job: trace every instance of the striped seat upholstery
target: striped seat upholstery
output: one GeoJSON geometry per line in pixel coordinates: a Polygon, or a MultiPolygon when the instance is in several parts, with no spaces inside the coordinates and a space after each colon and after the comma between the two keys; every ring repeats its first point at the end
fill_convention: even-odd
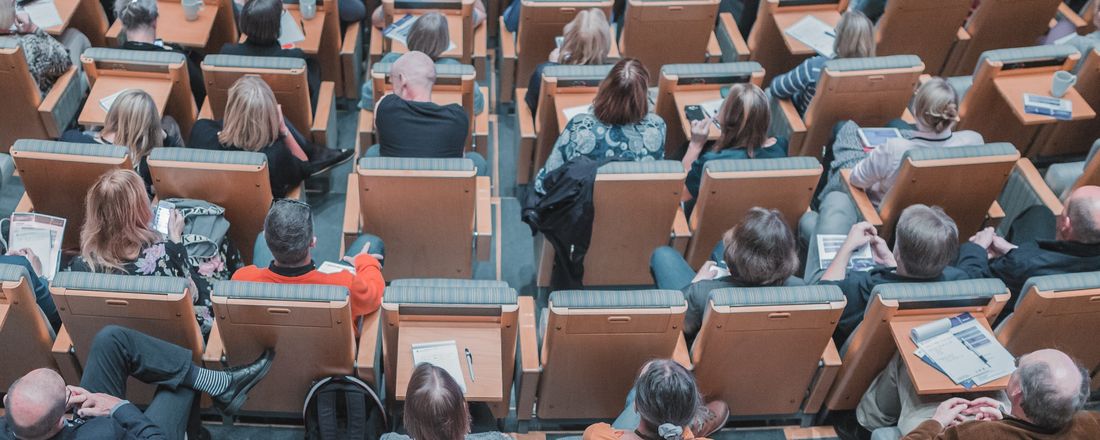
{"type": "Polygon", "coordinates": [[[610,291],[592,290],[569,290],[553,292],[550,297],[550,303],[552,307],[557,308],[666,308],[684,306],[686,302],[682,292],[675,290],[655,290],[610,291]]]}
{"type": "Polygon", "coordinates": [[[263,166],[266,162],[266,155],[257,152],[212,150],[193,148],[154,148],[150,154],[149,159],[182,162],[192,162],[218,164],[263,166]]]}
{"type": "Polygon", "coordinates": [[[399,285],[391,286],[385,290],[383,304],[425,304],[448,305],[513,305],[518,303],[518,297],[514,289],[499,287],[436,287],[399,285]]]}
{"type": "Polygon", "coordinates": [[[592,80],[599,81],[606,77],[611,69],[612,65],[554,65],[546,67],[543,71],[543,78],[554,78],[572,80],[592,80]]]}
{"type": "Polygon", "coordinates": [[[902,283],[880,284],[874,288],[871,295],[878,295],[884,300],[895,300],[901,302],[945,302],[976,300],[988,300],[995,295],[1007,293],[1007,288],[1000,279],[973,279],[966,280],[925,283],[902,283]]]}
{"type": "Polygon", "coordinates": [[[707,161],[704,165],[705,172],[713,173],[732,172],[746,172],[792,170],[815,169],[819,167],[820,163],[811,157],[803,156],[796,157],[757,159],[723,159],[707,161]]]}
{"type": "Polygon", "coordinates": [[[13,282],[17,282],[21,279],[30,277],[24,266],[9,264],[0,264],[0,281],[13,282]]]}
{"type": "MultiPolygon", "coordinates": [[[[706,63],[678,64],[667,64],[661,67],[661,74],[668,76],[676,75],[681,81],[686,79],[693,80],[723,79],[727,78],[744,76],[746,81],[753,73],[762,72],[763,68],[760,64],[754,61],[746,62],[706,63]]],[[[727,51],[723,46],[723,56],[727,51]]]]}
{"type": "Polygon", "coordinates": [[[1039,276],[1029,278],[1022,288],[1018,299],[1016,300],[1017,304],[1021,303],[1027,296],[1030,291],[1034,288],[1042,292],[1060,292],[1077,290],[1096,289],[1100,289],[1100,271],[1088,272],[1062,274],[1039,276]]]}
{"type": "Polygon", "coordinates": [[[907,158],[914,161],[954,159],[988,156],[996,156],[1017,154],[1017,150],[1013,145],[1008,143],[999,142],[982,145],[953,147],[949,148],[919,148],[911,149],[905,152],[902,158],[903,163],[907,158]]]}
{"type": "Polygon", "coordinates": [[[834,285],[811,285],[809,286],[774,287],[732,288],[714,289],[710,294],[710,299],[716,307],[726,306],[731,307],[762,306],[808,304],[822,304],[839,301],[843,301],[845,297],[838,287],[834,285]]]}
{"type": "Polygon", "coordinates": [[[406,158],[384,157],[367,157],[359,159],[359,168],[365,170],[405,170],[428,171],[464,171],[475,172],[475,167],[473,161],[465,158],[406,158]]]}
{"type": "Polygon", "coordinates": [[[93,47],[85,50],[82,54],[82,58],[86,58],[98,63],[128,63],[158,65],[163,65],[183,63],[186,61],[186,56],[181,53],[170,51],[148,51],[128,50],[97,47],[93,47]]]}
{"type": "Polygon", "coordinates": [[[1039,46],[1023,47],[991,50],[983,52],[979,58],[974,70],[977,71],[986,60],[998,62],[1005,64],[1021,63],[1045,60],[1063,59],[1079,52],[1074,46],[1062,45],[1043,45],[1039,46]]]}
{"type": "Polygon", "coordinates": [[[476,279],[472,280],[460,279],[436,278],[406,278],[391,281],[390,286],[429,287],[445,287],[450,288],[454,287],[467,288],[509,288],[507,281],[493,280],[482,280],[476,279]]]}
{"type": "Polygon", "coordinates": [[[650,174],[683,173],[683,167],[679,162],[668,160],[660,160],[656,161],[621,161],[611,162],[600,167],[597,171],[597,175],[624,174],[650,174]]]}
{"type": "Polygon", "coordinates": [[[128,152],[127,147],[105,144],[90,144],[31,139],[19,139],[15,143],[11,150],[17,151],[47,154],[58,154],[102,157],[119,158],[125,157],[128,152]]]}
{"type": "Polygon", "coordinates": [[[129,293],[163,295],[180,294],[190,287],[190,282],[188,278],[179,277],[126,275],[85,272],[59,272],[52,281],[51,286],[75,290],[88,291],[99,291],[129,293]]]}
{"type": "Polygon", "coordinates": [[[278,57],[265,57],[253,56],[231,55],[213,54],[206,56],[203,60],[203,64],[211,67],[232,68],[266,69],[279,70],[306,69],[306,61],[300,58],[278,57]]]}
{"type": "MultiPolygon", "coordinates": [[[[476,75],[475,69],[472,65],[444,63],[445,64],[435,64],[436,78],[449,78],[476,75]]],[[[373,73],[389,75],[392,69],[392,63],[380,63],[372,64],[371,69],[373,73]]]]}
{"type": "Polygon", "coordinates": [[[217,281],[214,285],[212,296],[224,297],[231,299],[261,299],[285,301],[324,302],[347,300],[348,295],[348,289],[342,286],[322,285],[304,285],[233,281],[217,281]]]}
{"type": "Polygon", "coordinates": [[[834,72],[860,71],[867,70],[879,70],[896,69],[917,67],[922,65],[920,58],[914,55],[894,55],[890,56],[861,58],[850,58],[829,60],[825,64],[825,69],[834,72]]]}

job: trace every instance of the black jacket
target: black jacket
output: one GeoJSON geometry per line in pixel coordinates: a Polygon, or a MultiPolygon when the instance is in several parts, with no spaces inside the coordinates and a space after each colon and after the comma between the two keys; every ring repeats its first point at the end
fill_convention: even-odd
{"type": "MultiPolygon", "coordinates": [[[[167,438],[164,432],[149,419],[133,404],[128,403],[119,407],[112,416],[83,419],[68,423],[61,432],[54,436],[50,440],[80,440],[84,439],[107,440],[162,440],[167,438]]],[[[0,419],[0,439],[7,440],[16,440],[4,419],[0,419]]]]}
{"type": "Polygon", "coordinates": [[[1024,285],[1029,278],[1037,276],[1092,271],[1100,269],[1100,244],[1086,244],[1068,241],[1046,240],[1038,240],[1023,244],[1001,257],[989,260],[986,251],[981,247],[972,243],[965,243],[960,248],[958,266],[969,273],[972,278],[997,278],[1002,279],[1012,293],[1012,297],[1000,316],[1005,317],[1014,310],[1016,300],[1019,296],[1024,285]]]}
{"type": "Polygon", "coordinates": [[[555,263],[551,281],[551,290],[574,289],[581,288],[584,274],[584,258],[591,240],[592,224],[594,218],[593,191],[597,168],[611,161],[620,159],[612,157],[595,160],[583,155],[575,158],[548,174],[543,181],[544,194],[539,194],[531,184],[525,203],[522,215],[523,219],[531,228],[533,234],[542,231],[555,250],[555,263]]]}

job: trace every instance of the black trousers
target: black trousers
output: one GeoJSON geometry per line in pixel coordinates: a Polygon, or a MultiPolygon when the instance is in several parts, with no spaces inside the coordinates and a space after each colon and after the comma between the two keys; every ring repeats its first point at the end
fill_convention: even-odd
{"type": "Polygon", "coordinates": [[[90,392],[107,394],[125,399],[128,378],[133,377],[145,383],[156,385],[157,390],[153,400],[143,413],[167,434],[169,439],[182,439],[191,419],[193,405],[198,403],[196,391],[181,384],[192,365],[192,352],[174,344],[155,338],[134,330],[112,325],[104,328],[95,336],[83,374],[80,386],[90,392]]]}

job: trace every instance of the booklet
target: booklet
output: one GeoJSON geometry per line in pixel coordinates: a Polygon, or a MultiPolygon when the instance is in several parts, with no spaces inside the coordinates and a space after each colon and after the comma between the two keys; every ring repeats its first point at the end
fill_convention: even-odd
{"type": "Polygon", "coordinates": [[[30,17],[32,22],[40,28],[47,29],[56,26],[62,25],[63,21],[53,0],[39,0],[28,4],[23,5],[23,9],[30,17]]]}
{"type": "Polygon", "coordinates": [[[1015,358],[969,313],[963,313],[954,317],[941,319],[927,323],[912,329],[910,337],[918,347],[914,354],[949,377],[952,381],[967,389],[987,383],[1010,374],[1015,370],[1015,358]]]}
{"type": "MultiPolygon", "coordinates": [[[[819,234],[817,237],[817,242],[820,267],[824,269],[828,268],[846,239],[847,235],[837,234],[819,234]]],[[[868,244],[854,251],[848,263],[847,270],[862,271],[870,271],[875,265],[874,259],[868,244]]]]}
{"type": "Polygon", "coordinates": [[[584,105],[576,106],[563,109],[562,112],[565,117],[567,121],[572,119],[576,116],[583,113],[592,113],[591,104],[586,104],[584,105]]]}
{"type": "Polygon", "coordinates": [[[99,104],[101,108],[104,112],[109,112],[115,100],[123,93],[131,89],[124,89],[118,91],[99,100],[99,104]]]}
{"type": "Polygon", "coordinates": [[[411,346],[414,366],[423,363],[427,363],[441,368],[448,372],[458,384],[464,393],[466,392],[466,384],[460,364],[458,347],[455,340],[430,342],[415,344],[411,346]]]}
{"type": "MultiPolygon", "coordinates": [[[[413,24],[420,16],[406,15],[385,28],[381,34],[385,37],[401,43],[407,47],[407,38],[413,24]]],[[[445,52],[447,52],[455,49],[456,46],[452,40],[445,52]]]]}
{"type": "Polygon", "coordinates": [[[814,50],[819,54],[828,58],[832,58],[835,56],[834,49],[834,43],[836,38],[834,29],[819,19],[811,15],[807,15],[783,32],[805,44],[814,50]]]}
{"type": "Polygon", "coordinates": [[[283,48],[291,47],[296,43],[300,42],[305,40],[305,36],[303,31],[299,24],[292,15],[284,10],[281,16],[280,27],[279,43],[283,48]]]}
{"type": "Polygon", "coordinates": [[[1060,120],[1069,120],[1072,116],[1072,101],[1053,97],[1025,93],[1023,98],[1025,111],[1026,113],[1050,116],[1060,120]]]}
{"type": "Polygon", "coordinates": [[[31,250],[40,259],[42,273],[37,274],[51,281],[59,269],[62,247],[62,243],[67,219],[42,214],[17,212],[12,214],[10,219],[11,223],[9,231],[8,244],[9,251],[26,248],[31,250]]]}
{"type": "Polygon", "coordinates": [[[340,263],[325,261],[317,268],[317,271],[323,273],[328,274],[337,273],[341,271],[345,271],[354,274],[355,272],[355,268],[344,263],[340,263]]]}
{"type": "Polygon", "coordinates": [[[901,138],[900,130],[893,128],[859,128],[858,134],[865,152],[867,152],[883,145],[891,138],[901,138]]]}

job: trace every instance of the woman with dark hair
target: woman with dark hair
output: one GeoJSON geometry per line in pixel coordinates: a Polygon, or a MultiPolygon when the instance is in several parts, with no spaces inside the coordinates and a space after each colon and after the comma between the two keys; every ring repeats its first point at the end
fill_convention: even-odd
{"type": "Polygon", "coordinates": [[[180,53],[187,56],[187,66],[191,91],[197,105],[202,106],[206,95],[204,78],[200,65],[202,56],[194,57],[178,45],[163,42],[157,36],[157,27],[159,15],[157,0],[116,0],[114,7],[115,15],[122,25],[122,32],[125,37],[120,48],[127,50],[150,51],[167,51],[180,53]]]}
{"type": "Polygon", "coordinates": [[[222,47],[220,54],[251,56],[295,58],[306,60],[308,82],[312,105],[316,107],[321,78],[320,66],[315,60],[309,57],[299,48],[284,49],[279,42],[281,17],[284,12],[283,3],[279,0],[249,0],[243,6],[238,16],[239,30],[245,37],[245,42],[238,44],[227,44],[222,47]]]}
{"type": "Polygon", "coordinates": [[[729,417],[728,407],[724,402],[716,401],[703,405],[703,400],[692,375],[684,367],[672,360],[660,359],[651,361],[645,365],[627,397],[626,407],[613,424],[599,423],[588,427],[583,434],[583,440],[681,440],[702,439],[722,428],[729,417]]]}
{"type": "Polygon", "coordinates": [[[426,363],[420,363],[412,372],[406,394],[403,419],[405,429],[408,434],[387,433],[382,436],[381,440],[463,440],[467,439],[488,440],[512,440],[508,435],[497,432],[470,434],[471,418],[461,387],[447,371],[439,367],[426,363]]]}
{"type": "Polygon", "coordinates": [[[663,159],[666,130],[666,124],[660,116],[650,112],[648,94],[649,73],[641,62],[634,58],[624,58],[616,64],[600,84],[590,112],[578,114],[569,121],[556,142],[544,166],[539,172],[534,183],[537,192],[543,195],[542,181],[548,174],[576,157],[584,155],[594,159],[613,156],[634,161],[650,161],[663,159]]]}
{"type": "Polygon", "coordinates": [[[651,258],[651,271],[658,289],[682,290],[688,303],[684,327],[685,334],[691,339],[699,330],[710,292],[715,289],[736,287],[787,286],[804,284],[802,280],[794,276],[799,266],[798,247],[796,238],[780,212],[757,207],[751,209],[740,222],[727,232],[715,248],[710,258],[696,273],[680,253],[667,246],[656,249],[651,258]]]}

